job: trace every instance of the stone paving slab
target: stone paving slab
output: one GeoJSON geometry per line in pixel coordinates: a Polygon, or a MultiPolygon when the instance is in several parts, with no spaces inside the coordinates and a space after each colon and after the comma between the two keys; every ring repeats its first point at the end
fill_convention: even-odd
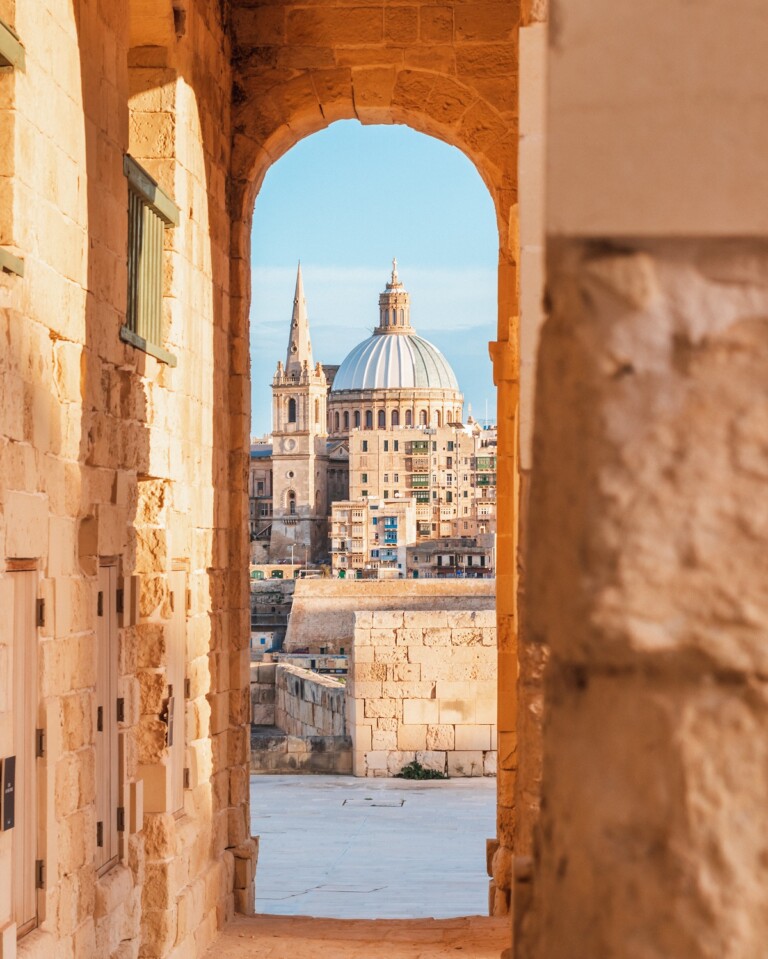
{"type": "Polygon", "coordinates": [[[450,959],[498,959],[511,940],[510,920],[476,917],[448,920],[335,920],[302,917],[258,916],[254,918],[238,917],[226,927],[206,954],[206,959],[450,959]]]}
{"type": "Polygon", "coordinates": [[[419,782],[393,779],[359,779],[341,776],[260,776],[251,778],[252,833],[261,837],[256,879],[256,909],[259,914],[371,919],[445,918],[487,914],[488,880],[485,868],[485,840],[495,834],[496,784],[494,779],[463,779],[419,782]]]}

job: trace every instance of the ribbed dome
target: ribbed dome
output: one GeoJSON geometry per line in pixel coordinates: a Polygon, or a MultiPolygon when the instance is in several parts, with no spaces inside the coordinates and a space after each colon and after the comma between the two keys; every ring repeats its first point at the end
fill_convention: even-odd
{"type": "Polygon", "coordinates": [[[332,392],[408,388],[459,390],[458,382],[452,369],[438,349],[426,340],[413,333],[400,333],[394,335],[376,334],[357,345],[344,360],[334,378],[332,392]]]}

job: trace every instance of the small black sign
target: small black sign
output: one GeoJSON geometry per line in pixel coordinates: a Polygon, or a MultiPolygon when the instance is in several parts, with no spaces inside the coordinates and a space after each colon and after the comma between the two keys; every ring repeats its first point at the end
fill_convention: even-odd
{"type": "Polygon", "coordinates": [[[4,759],[2,763],[2,830],[7,830],[13,828],[15,823],[15,791],[16,757],[12,756],[4,759]]]}

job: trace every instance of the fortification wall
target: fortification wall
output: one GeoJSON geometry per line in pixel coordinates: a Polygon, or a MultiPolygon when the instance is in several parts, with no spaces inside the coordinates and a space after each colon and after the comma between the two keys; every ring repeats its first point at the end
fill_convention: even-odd
{"type": "Polygon", "coordinates": [[[348,723],[354,746],[354,775],[380,777],[393,776],[414,759],[426,767],[457,776],[496,775],[497,762],[496,622],[493,610],[413,611],[407,609],[356,613],[348,693],[348,723]]]}
{"type": "Polygon", "coordinates": [[[297,582],[284,648],[286,652],[305,649],[311,652],[349,653],[355,634],[355,613],[361,611],[402,611],[406,610],[439,611],[492,611],[495,607],[495,580],[399,580],[395,581],[377,580],[305,580],[297,582]]]}

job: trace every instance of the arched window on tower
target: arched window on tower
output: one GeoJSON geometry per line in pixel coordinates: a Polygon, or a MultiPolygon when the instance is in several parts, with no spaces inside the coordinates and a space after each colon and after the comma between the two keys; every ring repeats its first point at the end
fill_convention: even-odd
{"type": "Polygon", "coordinates": [[[379,410],[377,418],[377,425],[380,430],[386,428],[386,414],[385,410],[379,410]]]}
{"type": "Polygon", "coordinates": [[[413,418],[412,411],[408,408],[405,412],[405,427],[412,427],[413,423],[413,418]]]}
{"type": "Polygon", "coordinates": [[[354,427],[359,429],[361,424],[361,416],[360,411],[354,411],[354,427]]]}
{"type": "Polygon", "coordinates": [[[340,426],[340,415],[338,411],[334,415],[334,432],[339,432],[340,426]]]}
{"type": "Polygon", "coordinates": [[[349,430],[349,411],[344,411],[343,416],[343,420],[344,430],[347,431],[349,430]]]}
{"type": "Polygon", "coordinates": [[[404,310],[400,308],[399,315],[400,325],[403,326],[405,321],[404,318],[404,310]]]}
{"type": "Polygon", "coordinates": [[[291,490],[288,493],[288,510],[290,515],[296,515],[296,495],[295,491],[291,490]]]}
{"type": "Polygon", "coordinates": [[[439,410],[435,412],[435,418],[436,426],[439,427],[442,425],[442,418],[441,413],[439,410]]]}
{"type": "Polygon", "coordinates": [[[419,425],[428,425],[427,410],[422,409],[419,414],[419,425]]]}
{"type": "Polygon", "coordinates": [[[293,397],[288,400],[288,423],[296,423],[297,417],[297,412],[296,401],[293,397]]]}
{"type": "Polygon", "coordinates": [[[391,414],[391,427],[395,427],[400,425],[400,418],[398,410],[393,410],[391,414]]]}
{"type": "Polygon", "coordinates": [[[367,410],[365,413],[365,429],[373,429],[373,414],[371,410],[367,410]]]}
{"type": "Polygon", "coordinates": [[[315,424],[319,426],[320,422],[320,401],[316,397],[314,406],[315,414],[315,424]]]}

